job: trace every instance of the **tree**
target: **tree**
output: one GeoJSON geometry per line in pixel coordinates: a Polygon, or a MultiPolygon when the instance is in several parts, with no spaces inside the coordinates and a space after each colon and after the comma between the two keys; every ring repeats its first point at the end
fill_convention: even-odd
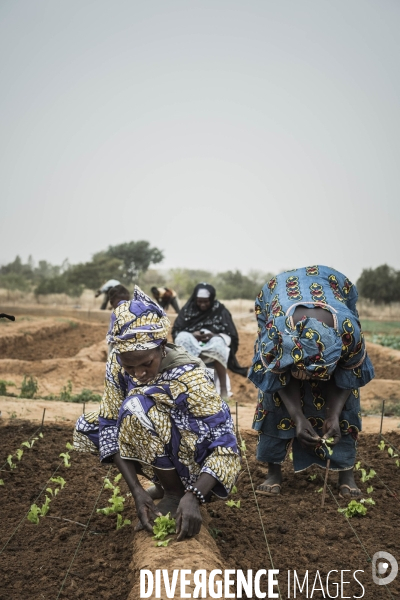
{"type": "Polygon", "coordinates": [[[364,269],[356,284],[360,295],[365,298],[380,303],[388,303],[400,300],[400,272],[385,264],[373,269],[364,269]]]}
{"type": "MultiPolygon", "coordinates": [[[[164,258],[163,252],[155,247],[151,247],[148,241],[141,240],[136,242],[129,242],[109,247],[105,253],[108,256],[122,261],[121,274],[123,279],[130,281],[138,277],[140,273],[147,271],[150,265],[160,263],[164,258]]],[[[95,260],[97,255],[92,258],[95,260]]]]}

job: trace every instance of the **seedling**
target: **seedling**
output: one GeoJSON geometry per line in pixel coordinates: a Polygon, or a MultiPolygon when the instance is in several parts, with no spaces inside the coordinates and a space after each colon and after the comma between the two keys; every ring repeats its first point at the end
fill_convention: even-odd
{"type": "Polygon", "coordinates": [[[323,439],[321,441],[329,455],[330,457],[333,453],[333,449],[329,446],[334,443],[334,439],[332,436],[331,438],[323,439]]]}
{"type": "Polygon", "coordinates": [[[17,468],[17,466],[14,462],[13,464],[13,457],[10,453],[7,458],[7,462],[11,470],[17,468]]]}
{"type": "Polygon", "coordinates": [[[57,477],[51,478],[50,481],[55,482],[55,483],[60,484],[62,490],[67,482],[60,476],[57,477]]]}
{"type": "Polygon", "coordinates": [[[42,517],[46,515],[49,511],[49,507],[51,499],[47,496],[46,495],[46,499],[42,506],[42,507],[39,508],[36,504],[32,504],[29,512],[27,516],[27,519],[34,524],[38,524],[39,522],[39,517],[42,517]]]}
{"type": "Polygon", "coordinates": [[[53,497],[55,497],[58,493],[60,490],[60,488],[55,488],[54,492],[51,487],[47,488],[46,487],[46,491],[50,493],[49,494],[53,497]]]}
{"type": "Polygon", "coordinates": [[[361,466],[361,461],[358,461],[354,466],[355,470],[359,470],[361,466]]]}
{"type": "Polygon", "coordinates": [[[372,469],[371,468],[368,474],[367,473],[365,469],[360,469],[361,475],[361,481],[364,483],[373,478],[376,474],[376,472],[372,469]]]}
{"type": "Polygon", "coordinates": [[[395,462],[396,466],[399,467],[400,467],[400,461],[397,459],[395,462]]]}
{"type": "Polygon", "coordinates": [[[41,431],[38,435],[40,439],[41,438],[42,439],[43,438],[43,434],[41,431]]]}
{"type": "Polygon", "coordinates": [[[127,525],[129,525],[131,524],[131,520],[127,519],[123,519],[122,515],[118,513],[117,518],[117,522],[116,529],[118,530],[127,525]]]}
{"type": "Polygon", "coordinates": [[[237,492],[238,491],[236,486],[234,485],[232,488],[231,492],[229,493],[233,494],[236,494],[237,492]]]}
{"type": "Polygon", "coordinates": [[[176,520],[170,517],[170,512],[165,516],[161,516],[156,518],[154,522],[153,529],[154,537],[153,535],[153,540],[156,540],[156,546],[161,546],[166,547],[172,538],[166,539],[167,535],[172,534],[176,532],[176,520]]]}
{"type": "Polygon", "coordinates": [[[314,475],[310,475],[308,478],[310,481],[314,481],[317,477],[317,476],[315,473],[314,475]]]}
{"type": "MultiPolygon", "coordinates": [[[[106,476],[104,479],[105,483],[104,485],[104,489],[109,489],[113,491],[111,498],[107,501],[112,505],[104,508],[97,509],[97,513],[99,513],[108,516],[108,515],[117,514],[117,525],[117,529],[119,529],[124,525],[121,525],[122,521],[118,519],[118,513],[123,512],[125,499],[120,493],[120,488],[112,483],[106,476]]],[[[114,478],[114,483],[117,483],[121,479],[122,475],[120,474],[114,478]]]]}
{"type": "Polygon", "coordinates": [[[378,445],[379,450],[381,450],[381,451],[385,449],[385,444],[384,440],[381,440],[378,445]]]}
{"type": "Polygon", "coordinates": [[[346,508],[340,508],[339,507],[338,512],[343,513],[347,518],[351,518],[355,516],[365,516],[367,513],[367,507],[362,504],[364,503],[358,502],[355,500],[351,500],[346,508]]]}
{"type": "Polygon", "coordinates": [[[66,445],[67,450],[73,450],[74,447],[73,446],[71,443],[67,442],[66,445]]]}
{"type": "Polygon", "coordinates": [[[398,454],[396,453],[394,453],[394,451],[392,447],[388,447],[388,450],[387,450],[390,457],[394,458],[398,456],[398,454]]]}
{"type": "Polygon", "coordinates": [[[238,509],[240,509],[241,505],[241,501],[239,500],[236,502],[232,500],[230,500],[226,502],[226,505],[229,507],[234,507],[238,509]]]}
{"type": "Polygon", "coordinates": [[[34,377],[30,376],[27,380],[27,376],[25,374],[21,387],[20,397],[29,399],[33,398],[36,393],[38,390],[38,383],[37,381],[34,377]]]}
{"type": "Polygon", "coordinates": [[[221,534],[221,530],[220,530],[216,528],[209,528],[209,532],[214,539],[218,539],[216,538],[221,534]]]}
{"type": "Polygon", "coordinates": [[[322,493],[323,489],[323,487],[322,487],[317,490],[315,491],[318,493],[322,493]]]}
{"type": "Polygon", "coordinates": [[[244,454],[246,451],[247,450],[245,441],[242,439],[240,447],[240,449],[244,454]]]}
{"type": "Polygon", "coordinates": [[[0,486],[4,486],[4,482],[1,478],[0,481],[0,486]]]}
{"type": "Polygon", "coordinates": [[[371,486],[367,488],[367,493],[370,494],[373,492],[374,488],[371,486]]]}
{"type": "Polygon", "coordinates": [[[360,503],[365,504],[375,505],[375,501],[371,498],[368,498],[364,499],[364,498],[360,500],[360,503]]]}
{"type": "Polygon", "coordinates": [[[64,453],[60,453],[59,455],[62,459],[63,457],[64,465],[65,467],[69,468],[71,465],[70,460],[70,456],[68,452],[64,453]]]}
{"type": "Polygon", "coordinates": [[[292,450],[289,454],[289,460],[293,462],[293,453],[292,450]]]}
{"type": "Polygon", "coordinates": [[[24,452],[23,451],[22,449],[18,449],[16,452],[16,454],[18,461],[20,461],[22,457],[24,452]]]}

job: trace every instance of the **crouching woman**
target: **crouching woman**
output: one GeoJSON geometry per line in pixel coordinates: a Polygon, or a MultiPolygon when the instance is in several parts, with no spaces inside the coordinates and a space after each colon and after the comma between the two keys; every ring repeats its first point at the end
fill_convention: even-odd
{"type": "Polygon", "coordinates": [[[240,457],[229,408],[217,393],[202,361],[191,356],[181,347],[166,342],[170,323],[163,310],[136,286],[132,301],[119,303],[113,314],[107,341],[114,346],[107,362],[104,394],[99,413],[86,413],[79,418],[74,433],[75,450],[99,452],[102,463],[113,462],[121,472],[129,487],[135,502],[138,516],[143,527],[150,532],[156,515],[171,512],[177,518],[178,541],[199,533],[202,520],[199,507],[211,492],[220,497],[227,497],[240,471],[240,457]],[[154,486],[145,491],[137,476],[142,475],[154,482],[154,486]],[[158,504],[153,503],[159,497],[158,504]]]}

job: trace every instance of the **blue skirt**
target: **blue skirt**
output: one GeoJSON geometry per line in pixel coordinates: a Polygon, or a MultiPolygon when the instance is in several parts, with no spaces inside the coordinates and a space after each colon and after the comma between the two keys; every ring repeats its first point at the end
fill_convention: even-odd
{"type": "MultiPolygon", "coordinates": [[[[252,428],[259,432],[259,437],[257,449],[257,459],[263,462],[280,464],[284,461],[292,440],[293,461],[295,473],[314,465],[325,468],[327,459],[330,458],[330,469],[339,471],[351,469],[355,463],[357,440],[358,434],[361,429],[360,394],[358,389],[353,389],[350,394],[344,406],[339,418],[341,433],[341,439],[334,447],[330,456],[322,446],[311,449],[304,449],[297,440],[295,425],[281,399],[278,392],[270,393],[259,391],[259,400],[252,428]]],[[[320,381],[300,381],[302,407],[303,413],[310,422],[318,435],[322,436],[322,429],[325,418],[325,396],[326,382],[320,381]]]]}

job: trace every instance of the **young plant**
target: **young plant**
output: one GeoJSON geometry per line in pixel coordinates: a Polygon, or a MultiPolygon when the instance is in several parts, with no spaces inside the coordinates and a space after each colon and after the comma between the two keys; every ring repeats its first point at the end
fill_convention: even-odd
{"type": "Polygon", "coordinates": [[[131,520],[127,519],[123,519],[122,515],[121,514],[117,514],[117,522],[116,529],[118,530],[127,525],[129,525],[131,524],[131,520]]]}
{"type": "Polygon", "coordinates": [[[52,478],[49,480],[60,485],[62,490],[66,484],[66,481],[60,476],[52,478]]]}
{"type": "Polygon", "coordinates": [[[324,445],[325,449],[329,455],[330,457],[333,453],[333,449],[329,446],[334,443],[334,439],[332,436],[331,438],[323,439],[322,440],[322,444],[324,445]]]}
{"type": "Polygon", "coordinates": [[[62,459],[63,457],[64,465],[65,467],[69,468],[71,465],[70,460],[70,456],[68,452],[64,453],[60,453],[59,455],[62,459]]]}
{"type": "MultiPolygon", "coordinates": [[[[105,483],[104,485],[104,489],[109,489],[113,491],[111,498],[107,501],[112,505],[104,508],[97,509],[97,513],[99,513],[107,516],[110,515],[117,514],[117,529],[119,529],[125,524],[118,517],[118,513],[123,512],[125,499],[120,493],[120,488],[112,483],[106,476],[104,479],[105,483]]],[[[114,483],[118,483],[122,476],[121,473],[114,478],[114,483]]]]}
{"type": "Polygon", "coordinates": [[[372,493],[374,489],[373,486],[369,486],[367,489],[367,493],[370,494],[372,493]]]}
{"type": "Polygon", "coordinates": [[[309,475],[308,479],[311,481],[314,481],[317,477],[317,475],[315,474],[313,475],[309,475]]]}
{"type": "Polygon", "coordinates": [[[246,449],[247,451],[245,440],[242,439],[240,447],[241,452],[246,453],[246,449]]]}
{"type": "Polygon", "coordinates": [[[170,512],[165,516],[161,516],[156,518],[154,522],[153,529],[154,534],[153,539],[156,540],[156,546],[161,546],[166,547],[172,538],[165,539],[167,536],[176,532],[176,520],[170,517],[170,512]]]}
{"type": "Polygon", "coordinates": [[[16,452],[16,454],[18,461],[20,461],[22,457],[24,452],[23,451],[22,449],[18,449],[16,452]]]}
{"type": "Polygon", "coordinates": [[[351,518],[355,516],[365,516],[367,513],[367,508],[362,503],[355,500],[351,500],[346,508],[339,508],[337,512],[343,513],[347,518],[351,518]]]}
{"type": "Polygon", "coordinates": [[[354,466],[355,470],[359,470],[361,466],[361,461],[358,461],[354,466]]]}
{"type": "Polygon", "coordinates": [[[361,481],[364,483],[368,481],[373,478],[376,474],[376,472],[372,469],[371,468],[368,474],[367,473],[365,469],[360,469],[361,475],[361,481]]]}
{"type": "Polygon", "coordinates": [[[1,478],[0,481],[0,486],[4,486],[4,482],[1,478]]]}
{"type": "Polygon", "coordinates": [[[13,464],[13,457],[10,453],[7,458],[7,462],[11,470],[12,470],[18,467],[17,466],[14,462],[13,464]]]}
{"type": "Polygon", "coordinates": [[[378,445],[379,450],[381,450],[381,451],[385,449],[385,444],[384,440],[381,440],[378,445]]]}
{"type": "Polygon", "coordinates": [[[393,458],[397,457],[399,455],[396,453],[394,453],[394,451],[392,447],[388,447],[388,450],[387,451],[389,456],[393,458]]]}
{"type": "Polygon", "coordinates": [[[73,450],[74,447],[73,446],[71,443],[67,442],[66,445],[66,449],[69,450],[73,450]]]}
{"type": "Polygon", "coordinates": [[[364,504],[375,505],[375,501],[371,498],[365,498],[367,499],[362,498],[360,501],[361,504],[364,504]]]}
{"type": "Polygon", "coordinates": [[[237,492],[238,491],[236,486],[234,485],[232,488],[230,493],[232,494],[236,494],[237,492]]]}
{"type": "Polygon", "coordinates": [[[27,516],[27,519],[34,524],[38,524],[39,522],[39,517],[43,517],[44,516],[49,512],[50,504],[51,499],[47,496],[46,495],[46,500],[40,508],[35,504],[31,505],[31,508],[27,516]]]}
{"type": "Polygon", "coordinates": [[[241,505],[241,501],[239,500],[236,502],[232,500],[230,500],[226,502],[226,505],[229,507],[233,507],[235,508],[240,509],[241,505]]]}

